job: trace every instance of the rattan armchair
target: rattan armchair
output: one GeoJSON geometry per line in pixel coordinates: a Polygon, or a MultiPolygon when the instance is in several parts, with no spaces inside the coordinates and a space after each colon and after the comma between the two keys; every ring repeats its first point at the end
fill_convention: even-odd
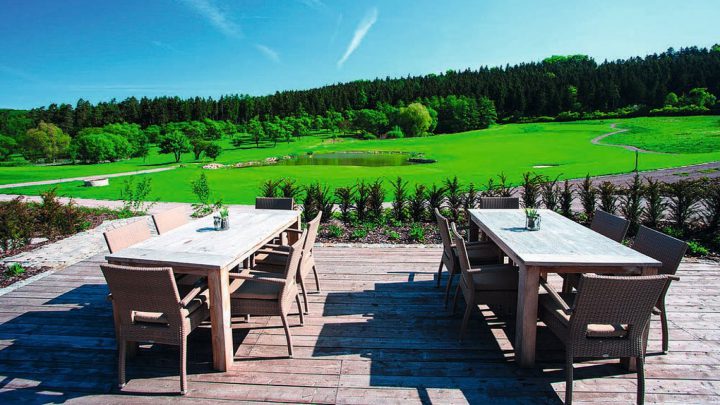
{"type": "Polygon", "coordinates": [[[231,314],[238,316],[280,316],[286,335],[289,356],[293,357],[293,346],[287,316],[294,300],[297,305],[301,326],[304,322],[303,312],[300,301],[296,281],[299,266],[303,252],[301,239],[292,246],[288,246],[285,266],[282,274],[259,274],[246,270],[239,274],[233,273],[229,275],[232,282],[230,286],[231,295],[231,314]]]}
{"type": "Polygon", "coordinates": [[[186,362],[187,358],[187,337],[198,325],[209,317],[209,311],[207,295],[207,284],[202,281],[184,291],[182,299],[178,286],[174,281],[172,268],[147,268],[107,265],[100,266],[109,288],[113,308],[118,351],[118,375],[119,385],[122,389],[126,382],[125,369],[127,345],[139,342],[149,342],[180,346],[180,393],[185,394],[187,390],[186,362]]]}
{"type": "Polygon", "coordinates": [[[150,238],[151,236],[150,229],[146,220],[144,219],[139,220],[111,230],[102,233],[110,253],[115,253],[137,243],[141,242],[150,238]]]}
{"type": "MultiPolygon", "coordinates": [[[[602,210],[597,209],[594,213],[590,229],[602,235],[619,243],[623,241],[629,228],[630,222],[623,218],[613,215],[602,210]]],[[[560,275],[563,279],[563,285],[562,289],[563,293],[571,293],[572,289],[577,287],[579,279],[579,274],[570,273],[560,275]]]]}
{"type": "Polygon", "coordinates": [[[460,340],[463,339],[470,317],[478,305],[500,305],[508,312],[513,312],[517,302],[518,272],[516,267],[510,264],[491,264],[472,267],[468,255],[467,244],[457,230],[455,224],[451,224],[452,232],[456,247],[461,277],[454,296],[452,310],[453,314],[456,308],[458,295],[462,292],[466,305],[460,333],[460,340]]]}
{"type": "Polygon", "coordinates": [[[188,216],[186,212],[186,209],[183,205],[157,214],[151,215],[156,229],[159,235],[161,235],[169,231],[187,223],[188,221],[188,216]]]}
{"type": "MultiPolygon", "coordinates": [[[[680,280],[675,275],[687,248],[687,243],[657,231],[651,229],[641,225],[634,241],[632,248],[637,251],[655,259],[662,263],[658,273],[664,275],[670,276],[670,280],[676,281],[680,280]]],[[[669,281],[666,288],[659,298],[653,311],[655,315],[660,315],[662,328],[662,348],[663,352],[668,352],[669,341],[668,324],[666,310],[665,299],[670,283],[669,281]]]]}
{"type": "Polygon", "coordinates": [[[481,197],[479,200],[479,209],[519,209],[520,207],[519,198],[515,197],[481,197]]]}
{"type": "Polygon", "coordinates": [[[579,279],[578,294],[565,294],[561,297],[544,280],[540,284],[549,292],[539,297],[539,317],[564,344],[566,349],[566,387],[565,402],[570,405],[572,401],[574,359],[578,357],[591,358],[635,357],[637,361],[637,403],[644,403],[644,356],[646,336],[652,309],[667,286],[668,277],[664,275],[650,276],[611,276],[585,275],[579,279]]]}
{"type": "MultiPolygon", "coordinates": [[[[434,211],[443,245],[443,251],[438,268],[437,283],[437,287],[440,287],[443,267],[447,268],[448,272],[448,278],[446,286],[444,304],[447,306],[453,281],[455,275],[460,273],[460,269],[458,259],[458,253],[456,249],[456,245],[450,233],[450,223],[447,218],[442,215],[437,208],[434,211]]],[[[491,242],[481,241],[475,241],[473,242],[466,242],[466,251],[468,252],[470,263],[474,266],[482,264],[494,264],[501,263],[502,255],[496,245],[491,242]]]]}
{"type": "MultiPolygon", "coordinates": [[[[301,239],[303,254],[300,263],[297,276],[297,281],[301,288],[304,302],[305,313],[309,313],[306,282],[308,276],[311,270],[314,276],[317,292],[321,290],[313,251],[315,242],[318,234],[322,213],[318,213],[316,217],[307,223],[306,231],[302,231],[294,229],[288,229],[288,238],[292,244],[301,239]]],[[[266,247],[258,251],[255,256],[255,265],[252,270],[263,272],[283,273],[288,254],[287,246],[267,245],[266,247]]]]}

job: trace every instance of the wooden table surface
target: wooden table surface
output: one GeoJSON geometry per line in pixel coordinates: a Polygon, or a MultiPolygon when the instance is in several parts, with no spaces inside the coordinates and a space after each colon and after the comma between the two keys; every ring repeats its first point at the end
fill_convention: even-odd
{"type": "Polygon", "coordinates": [[[230,229],[222,231],[214,231],[212,215],[197,219],[161,235],[142,242],[116,253],[107,255],[106,259],[109,263],[125,265],[165,266],[172,267],[175,272],[207,276],[210,296],[214,367],[222,372],[229,369],[233,360],[228,271],[239,265],[259,248],[286,229],[293,227],[299,229],[299,212],[291,210],[266,210],[242,211],[230,208],[230,229]]]}
{"type": "Polygon", "coordinates": [[[524,210],[474,209],[470,210],[471,232],[480,231],[496,244],[519,268],[518,305],[517,309],[515,351],[517,360],[522,367],[529,367],[535,364],[535,344],[537,325],[537,308],[539,281],[541,273],[624,273],[630,270],[638,270],[643,274],[655,274],[662,263],[612,240],[550,210],[540,209],[541,225],[538,231],[525,230],[525,215],[524,210]]]}

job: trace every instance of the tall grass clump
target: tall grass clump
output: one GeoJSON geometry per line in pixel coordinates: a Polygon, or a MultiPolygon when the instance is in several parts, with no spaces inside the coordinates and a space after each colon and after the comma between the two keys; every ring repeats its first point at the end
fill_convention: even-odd
{"type": "Polygon", "coordinates": [[[341,219],[346,224],[350,223],[351,217],[351,211],[353,207],[353,201],[355,197],[355,186],[349,186],[347,187],[339,187],[335,189],[334,193],[335,197],[335,201],[340,211],[341,219]]]}
{"type": "Polygon", "coordinates": [[[262,197],[266,197],[271,198],[277,197],[279,194],[280,186],[283,181],[282,179],[269,179],[261,184],[260,192],[262,197]]]}
{"type": "Polygon", "coordinates": [[[411,219],[415,222],[421,222],[426,219],[427,207],[427,191],[425,186],[421,184],[415,185],[414,193],[410,196],[409,201],[409,208],[411,219]]]}
{"type": "Polygon", "coordinates": [[[385,197],[385,192],[383,188],[381,179],[377,179],[369,185],[368,204],[369,211],[374,220],[378,221],[382,221],[383,215],[383,204],[385,197]]]}
{"type": "Polygon", "coordinates": [[[559,176],[552,180],[546,179],[541,185],[541,199],[544,206],[548,209],[553,211],[557,210],[559,203],[559,195],[560,191],[558,186],[559,176]]]}
{"type": "Polygon", "coordinates": [[[458,221],[463,202],[463,197],[462,188],[458,180],[457,175],[452,178],[448,178],[444,180],[444,187],[446,191],[446,196],[448,208],[450,209],[452,219],[456,222],[458,221]]]}
{"type": "Polygon", "coordinates": [[[636,173],[632,180],[628,183],[623,191],[623,194],[620,200],[620,210],[623,216],[630,222],[629,229],[629,233],[632,235],[636,234],[638,229],[639,224],[643,215],[644,209],[642,205],[642,201],[643,189],[639,174],[636,173]]]}
{"type": "Polygon", "coordinates": [[[665,187],[667,196],[669,200],[668,206],[670,213],[670,218],[674,223],[676,229],[683,232],[687,230],[688,221],[697,213],[697,204],[701,198],[699,183],[694,180],[683,179],[673,183],[667,183],[665,187]]]}
{"type": "Polygon", "coordinates": [[[463,207],[466,211],[470,209],[476,208],[478,200],[480,196],[480,192],[476,189],[475,184],[471,182],[466,189],[464,194],[463,201],[463,207]]]}
{"type": "Polygon", "coordinates": [[[445,190],[443,186],[438,187],[436,184],[432,184],[427,191],[427,199],[429,211],[429,218],[431,222],[434,218],[434,210],[437,209],[441,211],[444,203],[445,197],[445,190]]]}
{"type": "Polygon", "coordinates": [[[595,212],[597,199],[597,192],[594,186],[589,174],[588,173],[580,186],[579,194],[580,200],[588,222],[592,221],[595,212]]]}
{"type": "Polygon", "coordinates": [[[290,198],[297,199],[301,194],[301,189],[296,183],[296,179],[284,179],[278,186],[277,190],[279,193],[279,195],[285,198],[290,198]]]}
{"type": "Polygon", "coordinates": [[[572,187],[566,178],[560,191],[559,205],[560,203],[560,213],[564,216],[568,218],[573,218],[572,204],[574,199],[574,193],[572,187]]]}
{"type": "Polygon", "coordinates": [[[359,180],[356,184],[356,192],[353,196],[353,205],[354,205],[358,221],[362,222],[366,220],[368,212],[368,203],[370,192],[370,186],[363,180],[359,180]]]}
{"type": "Polygon", "coordinates": [[[666,208],[666,204],[663,199],[663,184],[658,180],[654,180],[650,178],[646,178],[646,183],[644,187],[643,193],[646,203],[646,208],[644,214],[644,222],[646,226],[656,229],[660,228],[660,224],[664,217],[664,213],[666,208]]]}
{"type": "Polygon", "coordinates": [[[523,206],[526,208],[537,208],[537,203],[541,194],[541,185],[543,180],[542,176],[529,172],[527,172],[522,175],[523,178],[521,188],[521,195],[523,206]]]}
{"type": "Polygon", "coordinates": [[[393,217],[398,221],[404,221],[406,216],[406,208],[408,200],[407,192],[407,188],[408,182],[403,180],[399,175],[394,181],[391,181],[391,185],[393,189],[393,196],[392,209],[393,217]]]}
{"type": "Polygon", "coordinates": [[[706,183],[705,188],[704,197],[702,201],[702,215],[710,233],[717,236],[720,225],[720,179],[714,179],[706,183]]]}
{"type": "Polygon", "coordinates": [[[616,213],[617,207],[619,189],[612,183],[608,181],[604,181],[598,186],[599,202],[599,208],[604,211],[614,215],[616,213]]]}

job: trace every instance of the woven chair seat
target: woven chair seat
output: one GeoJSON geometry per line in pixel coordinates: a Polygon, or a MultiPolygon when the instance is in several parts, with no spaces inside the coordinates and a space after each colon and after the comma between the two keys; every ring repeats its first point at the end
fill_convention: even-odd
{"type": "Polygon", "coordinates": [[[481,266],[479,272],[473,272],[472,274],[474,287],[475,291],[490,291],[505,290],[516,291],[518,286],[518,274],[516,269],[511,265],[490,265],[486,266],[481,266]]]}
{"type": "MultiPolygon", "coordinates": [[[[627,336],[628,330],[627,325],[613,324],[588,324],[587,329],[586,336],[590,338],[622,338],[627,336]]],[[[553,315],[555,319],[566,326],[568,326],[570,321],[570,314],[562,308],[558,302],[553,300],[547,293],[539,296],[539,304],[544,310],[553,315]]],[[[571,307],[574,300],[575,294],[561,294],[562,299],[571,307]]]]}
{"type": "Polygon", "coordinates": [[[231,299],[241,299],[264,300],[277,300],[281,291],[282,285],[256,282],[245,282],[238,286],[236,290],[231,293],[231,299]]]}
{"type": "MultiPolygon", "coordinates": [[[[168,321],[165,313],[155,312],[133,311],[133,319],[134,323],[147,323],[168,325],[168,321]]],[[[185,308],[189,314],[191,314],[205,305],[207,301],[206,296],[201,295],[197,298],[191,300],[185,308]]]]}

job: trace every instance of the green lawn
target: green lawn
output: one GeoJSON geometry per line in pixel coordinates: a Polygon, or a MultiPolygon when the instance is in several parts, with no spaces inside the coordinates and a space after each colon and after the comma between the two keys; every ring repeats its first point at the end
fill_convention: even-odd
{"type": "MultiPolygon", "coordinates": [[[[516,124],[498,126],[485,130],[439,136],[393,140],[361,141],[352,138],[333,143],[325,136],[311,136],[289,144],[279,144],[275,147],[240,149],[225,143],[226,150],[218,161],[225,164],[310,151],[315,153],[348,150],[383,150],[421,152],[438,162],[433,164],[389,167],[315,166],[272,166],[238,169],[202,170],[189,153],[183,157],[184,167],[165,172],[146,175],[152,179],[153,197],[166,201],[194,201],[189,183],[203,172],[207,174],[213,192],[227,203],[253,203],[261,182],[270,178],[293,177],[302,185],[317,180],[334,187],[353,183],[358,178],[374,179],[401,176],[412,183],[440,182],[447,177],[457,175],[463,183],[484,184],[488,178],[503,171],[516,183],[523,172],[530,171],[565,178],[581,177],[588,173],[595,175],[628,172],[634,168],[634,153],[621,148],[590,144],[591,139],[612,130],[609,125],[616,122],[619,128],[630,128],[629,132],[608,137],[602,142],[631,144],[645,149],[680,153],[666,154],[641,154],[639,168],[645,170],[678,166],[720,160],[720,144],[718,138],[720,117],[655,118],[558,123],[516,124]],[[550,165],[546,168],[532,168],[538,165],[550,165]]],[[[168,155],[152,154],[145,163],[135,160],[90,166],[32,167],[0,168],[0,181],[5,183],[146,169],[174,164],[168,155]]],[[[117,199],[123,179],[111,179],[111,186],[102,188],[85,188],[78,182],[59,184],[59,194],[86,198],[117,199]]],[[[39,186],[2,190],[9,193],[38,194],[49,186],[39,186]]]]}

